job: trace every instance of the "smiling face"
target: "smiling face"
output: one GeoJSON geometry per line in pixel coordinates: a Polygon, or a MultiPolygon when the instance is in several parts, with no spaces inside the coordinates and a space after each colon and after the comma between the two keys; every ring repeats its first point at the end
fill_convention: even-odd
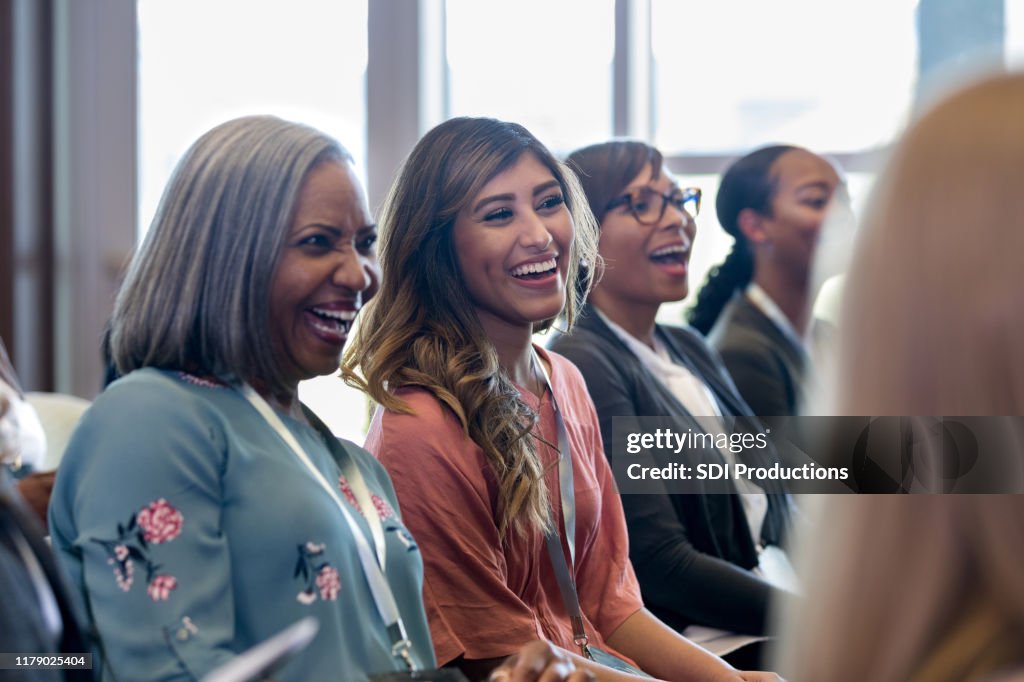
{"type": "MultiPolygon", "coordinates": [[[[652,225],[641,224],[626,204],[607,212],[601,224],[599,251],[605,262],[605,271],[591,294],[591,301],[614,319],[616,310],[638,307],[655,310],[664,302],[680,300],[688,294],[688,270],[690,251],[695,237],[696,225],[693,218],[669,202],[660,221],[652,225]]],[[[655,179],[649,164],[621,191],[622,195],[646,188],[665,195],[677,192],[679,187],[673,175],[663,166],[655,179]]]]}
{"type": "Polygon", "coordinates": [[[779,268],[804,282],[809,276],[816,245],[832,199],[841,183],[841,179],[831,164],[821,157],[801,149],[795,149],[780,156],[772,165],[771,173],[775,186],[770,215],[749,214],[740,218],[741,229],[753,245],[758,268],[769,267],[779,268]]]}
{"type": "Polygon", "coordinates": [[[363,294],[370,287],[377,269],[375,246],[377,231],[368,210],[365,195],[350,163],[327,161],[313,168],[302,185],[280,259],[272,279],[269,306],[271,333],[275,357],[291,384],[320,375],[330,374],[338,369],[341,354],[353,321],[364,300],[363,294]]]}
{"type": "Polygon", "coordinates": [[[566,205],[562,189],[554,175],[533,153],[527,152],[522,155],[513,166],[493,177],[457,215],[452,234],[456,257],[467,291],[485,331],[493,337],[499,327],[526,327],[556,317],[565,305],[567,272],[574,231],[572,219],[566,205]]]}

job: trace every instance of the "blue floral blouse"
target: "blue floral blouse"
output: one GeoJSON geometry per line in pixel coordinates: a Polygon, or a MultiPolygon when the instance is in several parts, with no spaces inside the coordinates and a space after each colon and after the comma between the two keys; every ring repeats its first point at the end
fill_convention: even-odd
{"type": "MultiPolygon", "coordinates": [[[[239,392],[225,385],[178,372],[144,369],[129,374],[100,395],[75,431],[59,469],[49,513],[53,545],[73,584],[80,590],[101,640],[104,669],[121,680],[193,680],[307,615],[315,615],[321,628],[311,644],[272,675],[275,680],[363,680],[370,673],[399,669],[361,568],[353,537],[333,499],[239,392]]],[[[387,543],[387,574],[417,659],[424,666],[433,667],[434,659],[422,601],[422,560],[417,546],[400,520],[394,490],[383,468],[363,449],[349,445],[381,516],[387,543]]],[[[318,431],[284,415],[282,419],[319,468],[357,511],[359,506],[318,431]]],[[[360,513],[353,515],[368,538],[369,529],[360,513]]]]}

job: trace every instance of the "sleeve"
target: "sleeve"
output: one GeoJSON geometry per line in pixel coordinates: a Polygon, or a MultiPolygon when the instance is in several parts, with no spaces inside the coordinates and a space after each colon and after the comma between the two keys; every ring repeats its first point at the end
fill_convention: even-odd
{"type": "MultiPolygon", "coordinates": [[[[629,554],[648,606],[660,612],[671,612],[679,624],[699,623],[738,632],[759,633],[764,631],[767,605],[774,589],[754,574],[717,557],[698,551],[691,542],[684,522],[667,493],[628,494],[620,496],[629,534],[629,554]]],[[[591,344],[575,343],[557,348],[576,365],[586,382],[597,411],[606,457],[611,458],[612,416],[639,416],[626,379],[610,359],[603,356],[600,347],[591,344]]]]}
{"type": "Polygon", "coordinates": [[[507,566],[494,517],[479,449],[463,432],[454,417],[443,412],[439,403],[427,393],[403,396],[416,412],[411,414],[380,413],[373,423],[365,447],[383,462],[394,485],[404,521],[422,551],[425,575],[424,600],[438,663],[442,665],[462,656],[472,660],[512,655],[522,644],[539,636],[539,626],[530,607],[509,587],[507,566]]]}
{"type": "Polygon", "coordinates": [[[98,632],[105,666],[121,679],[181,680],[199,678],[234,655],[229,645],[234,636],[234,610],[228,540],[220,524],[222,505],[221,481],[226,449],[223,434],[209,408],[172,385],[150,380],[112,387],[97,400],[75,431],[57,477],[50,514],[51,535],[61,563],[85,598],[90,619],[98,632]]]}

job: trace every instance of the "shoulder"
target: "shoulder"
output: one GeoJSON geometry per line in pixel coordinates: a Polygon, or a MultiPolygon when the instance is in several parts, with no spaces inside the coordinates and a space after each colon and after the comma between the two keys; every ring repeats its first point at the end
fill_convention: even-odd
{"type": "Polygon", "coordinates": [[[592,359],[606,361],[617,354],[615,345],[603,336],[588,328],[578,325],[569,332],[561,332],[556,335],[546,344],[547,348],[556,352],[573,362],[592,359]]]}
{"type": "Polygon", "coordinates": [[[394,394],[405,404],[409,411],[405,413],[378,408],[373,418],[366,442],[366,447],[384,466],[394,478],[397,470],[412,466],[420,467],[436,465],[448,466],[453,462],[461,462],[474,459],[473,455],[479,453],[479,449],[467,434],[453,411],[444,405],[433,393],[424,388],[410,387],[401,389],[394,394]]]}
{"type": "Polygon", "coordinates": [[[607,338],[590,330],[577,327],[571,334],[559,334],[548,345],[548,353],[558,357],[559,365],[567,367],[566,374],[580,377],[592,391],[601,391],[603,386],[627,384],[640,370],[635,357],[629,350],[607,338]]]}
{"type": "Polygon", "coordinates": [[[657,328],[690,357],[696,357],[715,365],[720,365],[720,360],[715,350],[706,338],[693,328],[688,326],[666,325],[658,324],[657,328]]]}
{"type": "Polygon", "coordinates": [[[743,296],[738,296],[733,299],[709,333],[708,338],[709,343],[720,352],[730,351],[751,350],[770,346],[767,336],[772,322],[743,296]]]}
{"type": "Polygon", "coordinates": [[[148,368],[135,371],[113,383],[99,395],[83,416],[82,425],[102,424],[106,426],[121,424],[130,429],[136,429],[143,425],[147,428],[158,428],[162,425],[177,426],[182,421],[219,417],[222,410],[218,403],[233,402],[236,397],[232,389],[224,384],[178,372],[148,368]]]}
{"type": "Polygon", "coordinates": [[[657,324],[658,328],[678,342],[704,350],[708,349],[708,341],[697,330],[688,325],[673,325],[657,324]]]}
{"type": "Polygon", "coordinates": [[[129,465],[135,468],[150,466],[146,462],[163,462],[170,455],[188,463],[203,458],[212,451],[222,453],[226,450],[232,423],[237,421],[240,397],[224,384],[199,385],[191,383],[176,372],[148,368],[135,371],[113,383],[99,395],[82,417],[73,432],[61,463],[62,471],[72,470],[79,466],[123,471],[129,465]]]}
{"type": "Polygon", "coordinates": [[[425,434],[438,432],[449,433],[455,432],[462,433],[462,427],[454,412],[442,403],[434,393],[422,387],[406,387],[395,392],[395,397],[402,401],[408,409],[407,413],[381,409],[375,416],[374,421],[379,421],[384,432],[391,435],[396,435],[404,432],[425,434]]]}
{"type": "Polygon", "coordinates": [[[547,358],[551,364],[553,377],[558,377],[558,380],[569,386],[585,386],[584,379],[579,369],[573,361],[555,350],[549,348],[540,350],[547,358]]]}

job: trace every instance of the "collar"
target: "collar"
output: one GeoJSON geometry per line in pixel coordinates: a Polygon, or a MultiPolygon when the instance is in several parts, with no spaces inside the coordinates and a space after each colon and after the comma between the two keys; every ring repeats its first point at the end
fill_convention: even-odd
{"type": "Polygon", "coordinates": [[[596,307],[592,307],[593,311],[626,346],[631,351],[641,359],[645,358],[662,363],[671,363],[671,359],[663,343],[658,338],[656,333],[652,335],[654,342],[654,350],[648,346],[621,327],[596,307]]]}
{"type": "Polygon", "coordinates": [[[780,331],[786,337],[799,349],[806,352],[806,341],[797,331],[780,308],[758,284],[751,282],[746,288],[744,293],[748,300],[770,320],[780,331]]]}

